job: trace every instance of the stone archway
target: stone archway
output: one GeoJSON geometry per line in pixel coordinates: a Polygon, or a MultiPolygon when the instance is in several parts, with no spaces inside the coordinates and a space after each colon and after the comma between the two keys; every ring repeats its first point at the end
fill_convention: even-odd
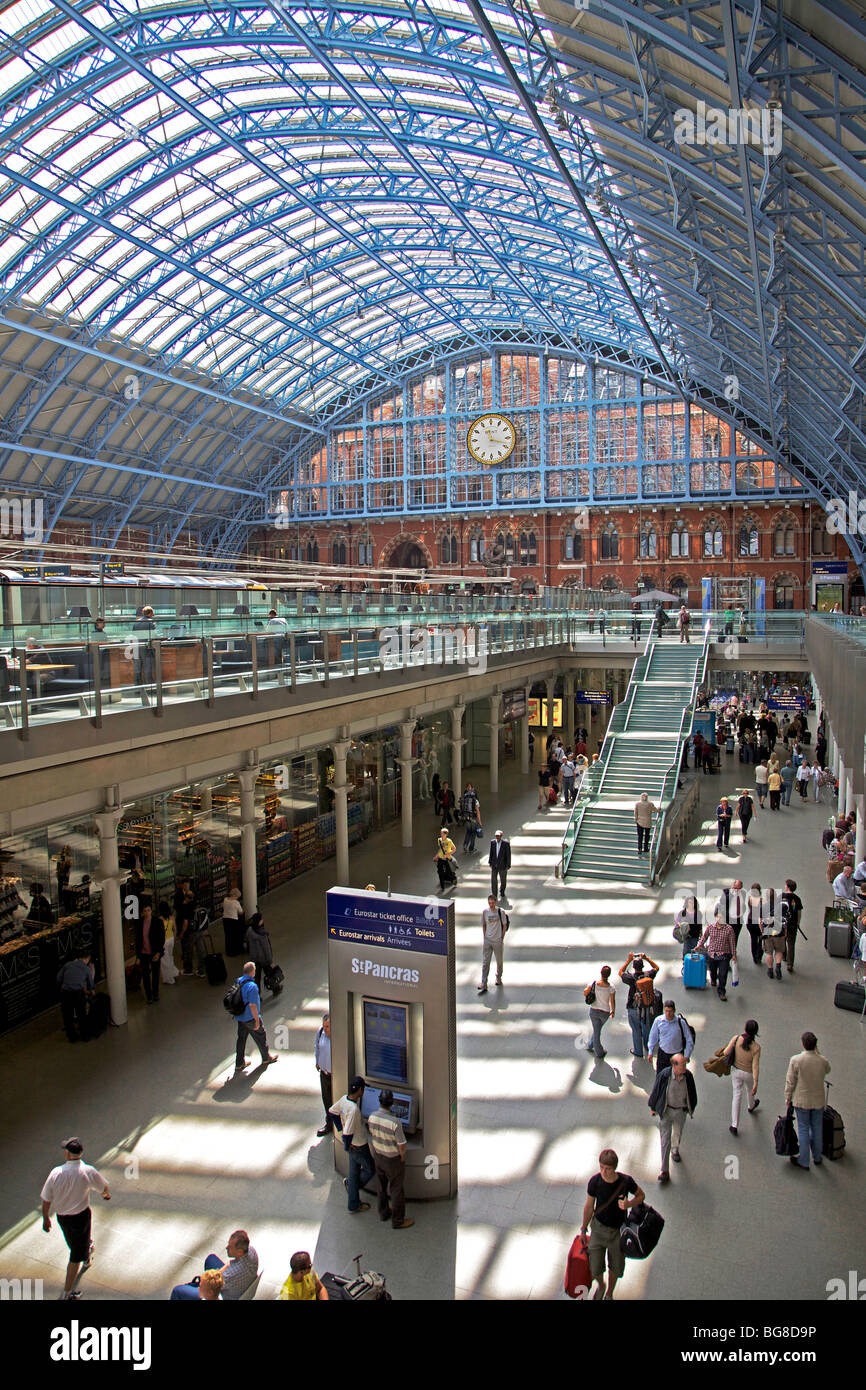
{"type": "Polygon", "coordinates": [[[384,567],[391,569],[427,569],[431,567],[431,561],[424,548],[417,542],[411,539],[403,539],[396,544],[387,558],[384,567]]]}

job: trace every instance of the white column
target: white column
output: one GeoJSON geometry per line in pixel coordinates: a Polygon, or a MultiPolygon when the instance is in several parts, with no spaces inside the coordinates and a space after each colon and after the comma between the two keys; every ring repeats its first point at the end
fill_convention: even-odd
{"type": "Polygon", "coordinates": [[[349,886],[349,851],[347,806],[348,788],[346,762],[351,740],[345,739],[333,742],[332,747],[334,755],[334,775],[333,788],[335,795],[336,876],[337,886],[349,886]]]}
{"type": "Polygon", "coordinates": [[[412,754],[412,739],[415,728],[415,718],[400,723],[401,737],[401,753],[400,757],[401,777],[401,843],[403,847],[413,847],[413,789],[412,776],[414,761],[412,754]]]}
{"type": "Polygon", "coordinates": [[[846,816],[853,814],[856,810],[853,783],[853,779],[850,772],[847,772],[846,777],[845,790],[846,794],[845,805],[845,812],[846,816]]]}
{"type": "Polygon", "coordinates": [[[839,785],[837,807],[838,814],[841,815],[845,814],[847,783],[847,771],[843,760],[840,755],[838,762],[838,777],[839,785]]]}
{"type": "Polygon", "coordinates": [[[244,914],[247,918],[256,911],[258,891],[257,884],[255,802],[255,788],[258,771],[257,767],[242,769],[238,775],[240,786],[242,889],[244,914]]]}
{"type": "Polygon", "coordinates": [[[838,776],[841,763],[838,746],[834,737],[831,738],[832,757],[832,761],[831,765],[834,776],[838,776]]]}
{"type": "Polygon", "coordinates": [[[529,735],[530,731],[529,712],[529,705],[531,686],[527,685],[524,689],[526,712],[521,722],[521,774],[528,774],[530,770],[530,756],[529,735]]]}
{"type": "Polygon", "coordinates": [[[451,736],[452,755],[451,784],[455,799],[455,803],[459,805],[462,783],[462,751],[465,741],[462,734],[462,722],[466,707],[462,704],[458,704],[450,710],[451,723],[452,727],[451,736]]]}
{"type": "Polygon", "coordinates": [[[501,705],[501,697],[498,693],[489,697],[490,705],[490,756],[489,760],[490,774],[490,788],[491,794],[499,794],[499,736],[501,725],[500,717],[501,705]]]}
{"type": "Polygon", "coordinates": [[[856,799],[856,808],[857,816],[855,834],[855,865],[859,865],[866,856],[866,797],[859,795],[856,799]]]}
{"type": "Polygon", "coordinates": [[[126,1024],[128,1018],[122,912],[120,889],[120,874],[117,841],[117,829],[121,813],[118,808],[109,808],[95,816],[100,845],[100,860],[98,874],[102,884],[102,912],[106,975],[113,1022],[118,1025],[126,1024]]]}
{"type": "Polygon", "coordinates": [[[574,748],[575,738],[575,717],[574,694],[575,687],[574,672],[568,672],[564,678],[564,693],[563,697],[564,707],[564,741],[567,747],[574,748]]]}

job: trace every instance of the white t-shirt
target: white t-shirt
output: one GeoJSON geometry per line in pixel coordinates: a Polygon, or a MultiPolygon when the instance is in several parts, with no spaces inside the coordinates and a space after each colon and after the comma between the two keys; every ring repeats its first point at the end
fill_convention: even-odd
{"type": "Polygon", "coordinates": [[[82,1212],[90,1206],[89,1195],[91,1191],[102,1192],[108,1185],[97,1169],[76,1158],[54,1168],[46,1180],[41,1193],[41,1200],[50,1203],[54,1211],[64,1216],[71,1216],[82,1212]]]}
{"type": "Polygon", "coordinates": [[[756,766],[755,779],[757,785],[767,784],[769,776],[769,769],[761,764],[756,766]]]}
{"type": "Polygon", "coordinates": [[[288,631],[288,625],[286,619],[279,616],[268,619],[267,626],[267,630],[272,633],[280,635],[285,635],[288,631]]]}
{"type": "Polygon", "coordinates": [[[497,942],[501,940],[503,933],[503,927],[508,925],[508,918],[506,914],[502,914],[499,909],[487,909],[482,912],[482,921],[485,939],[492,942],[497,942]]]}
{"type": "Polygon", "coordinates": [[[359,1105],[344,1095],[329,1108],[329,1114],[339,1115],[343,1135],[352,1137],[352,1147],[362,1147],[369,1143],[369,1134],[359,1105]]]}
{"type": "Polygon", "coordinates": [[[240,901],[231,897],[227,897],[223,899],[222,910],[222,917],[229,920],[239,920],[243,915],[243,908],[240,901]]]}
{"type": "Polygon", "coordinates": [[[605,985],[599,982],[595,982],[595,989],[596,998],[594,1003],[591,1007],[598,1010],[609,1011],[612,1002],[615,996],[615,988],[611,985],[605,985]]]}

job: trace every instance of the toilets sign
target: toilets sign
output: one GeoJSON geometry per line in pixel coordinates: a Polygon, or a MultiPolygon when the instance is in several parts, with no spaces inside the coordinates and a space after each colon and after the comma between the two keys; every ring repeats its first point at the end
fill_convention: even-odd
{"type": "Polygon", "coordinates": [[[329,941],[338,941],[358,947],[382,947],[418,953],[447,955],[447,903],[413,897],[398,897],[372,891],[357,893],[336,889],[327,892],[327,932],[329,941]]]}

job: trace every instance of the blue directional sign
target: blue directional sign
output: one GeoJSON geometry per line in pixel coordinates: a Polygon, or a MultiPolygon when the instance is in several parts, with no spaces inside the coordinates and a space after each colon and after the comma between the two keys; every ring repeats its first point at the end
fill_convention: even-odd
{"type": "Polygon", "coordinates": [[[333,889],[327,892],[327,938],[364,946],[378,946],[431,954],[446,955],[448,950],[448,903],[434,899],[406,898],[371,892],[353,892],[349,890],[333,889]]]}

